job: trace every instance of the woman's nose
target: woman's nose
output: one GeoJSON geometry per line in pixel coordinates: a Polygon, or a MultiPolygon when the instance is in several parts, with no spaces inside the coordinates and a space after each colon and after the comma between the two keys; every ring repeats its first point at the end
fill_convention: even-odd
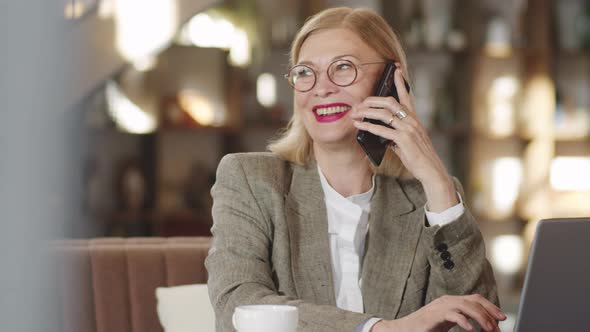
{"type": "Polygon", "coordinates": [[[314,94],[319,97],[325,97],[337,92],[339,88],[338,86],[331,81],[325,73],[318,75],[316,83],[316,85],[314,88],[314,94]]]}

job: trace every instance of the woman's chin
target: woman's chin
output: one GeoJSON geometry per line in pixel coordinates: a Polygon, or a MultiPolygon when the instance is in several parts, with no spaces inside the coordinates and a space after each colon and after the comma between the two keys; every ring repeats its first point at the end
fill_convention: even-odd
{"type": "Polygon", "coordinates": [[[344,135],[334,136],[329,136],[325,135],[321,136],[317,136],[314,138],[312,138],[315,144],[326,147],[335,148],[355,148],[354,144],[356,144],[356,134],[354,135],[350,135],[342,136],[344,135]]]}

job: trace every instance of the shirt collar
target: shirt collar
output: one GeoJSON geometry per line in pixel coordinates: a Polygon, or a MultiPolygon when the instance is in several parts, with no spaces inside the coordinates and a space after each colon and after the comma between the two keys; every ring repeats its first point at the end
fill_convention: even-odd
{"type": "Polygon", "coordinates": [[[368,210],[372,196],[374,192],[375,184],[375,175],[373,174],[371,179],[372,185],[370,189],[366,192],[345,197],[332,188],[323,174],[319,164],[317,166],[321,184],[327,201],[342,205],[347,205],[353,203],[358,206],[360,206],[364,211],[368,210]]]}

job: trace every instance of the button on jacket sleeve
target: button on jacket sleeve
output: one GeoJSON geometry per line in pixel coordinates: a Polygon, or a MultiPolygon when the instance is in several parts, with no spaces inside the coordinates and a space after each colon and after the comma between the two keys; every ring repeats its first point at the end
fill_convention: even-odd
{"type": "MultiPolygon", "coordinates": [[[[443,295],[459,295],[480,294],[496,304],[499,304],[495,282],[491,266],[485,257],[485,248],[483,239],[476,222],[468,208],[464,208],[463,213],[455,220],[443,226],[437,225],[429,226],[426,215],[415,263],[417,270],[429,269],[427,281],[417,278],[410,284],[418,288],[425,287],[424,305],[443,295]]],[[[456,188],[461,197],[464,197],[462,185],[454,178],[456,188]]],[[[399,316],[403,316],[412,313],[402,311],[399,316]]]]}

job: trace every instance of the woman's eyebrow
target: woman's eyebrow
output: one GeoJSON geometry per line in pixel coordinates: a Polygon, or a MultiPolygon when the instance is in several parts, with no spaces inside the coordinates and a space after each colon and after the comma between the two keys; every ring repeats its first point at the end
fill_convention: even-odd
{"type": "MultiPolygon", "coordinates": [[[[357,56],[356,56],[352,54],[345,54],[343,55],[338,55],[332,58],[330,61],[331,62],[335,60],[347,57],[353,57],[358,60],[357,56]]],[[[302,61],[297,64],[299,65],[307,65],[312,66],[314,62],[310,61],[302,61]]]]}

